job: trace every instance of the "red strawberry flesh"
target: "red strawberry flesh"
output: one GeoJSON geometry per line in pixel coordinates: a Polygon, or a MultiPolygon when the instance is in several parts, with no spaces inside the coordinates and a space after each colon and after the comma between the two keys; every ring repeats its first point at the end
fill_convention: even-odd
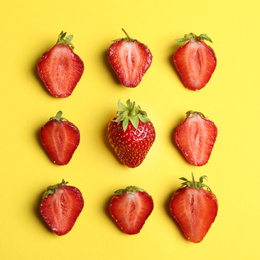
{"type": "Polygon", "coordinates": [[[198,190],[195,188],[190,188],[186,187],[179,190],[172,199],[170,205],[172,214],[175,218],[183,231],[186,238],[195,243],[201,242],[208,231],[214,221],[217,214],[218,207],[217,202],[215,195],[206,190],[202,189],[198,190]]]}
{"type": "Polygon", "coordinates": [[[135,234],[139,233],[143,226],[146,220],[152,212],[153,208],[153,202],[152,197],[143,191],[138,191],[136,192],[125,192],[122,194],[114,196],[111,201],[109,208],[111,214],[114,219],[123,232],[129,234],[135,234]]]}
{"type": "Polygon", "coordinates": [[[43,217],[46,222],[55,233],[60,236],[64,235],[70,231],[74,225],[78,217],[82,210],[84,205],[84,201],[81,192],[77,188],[72,186],[62,185],[61,187],[55,190],[53,194],[47,195],[42,201],[40,207],[40,211],[43,217]]]}
{"type": "Polygon", "coordinates": [[[179,73],[183,83],[186,88],[193,90],[198,90],[202,88],[207,84],[211,77],[216,67],[216,57],[214,52],[212,48],[206,44],[203,40],[191,41],[190,39],[185,45],[181,47],[175,52],[174,57],[174,62],[179,73]]]}
{"type": "MultiPolygon", "coordinates": [[[[54,45],[48,52],[44,53],[37,66],[38,72],[40,77],[44,83],[47,89],[53,96],[58,97],[67,97],[71,95],[73,91],[80,79],[82,75],[84,70],[84,66],[83,62],[78,55],[75,54],[70,46],[65,45],[66,41],[63,40],[64,44],[58,44],[54,45]]],[[[72,45],[70,42],[67,44],[72,45]]]]}
{"type": "Polygon", "coordinates": [[[117,41],[110,46],[108,53],[109,62],[116,73],[119,79],[124,86],[132,88],[137,86],[141,81],[143,76],[150,66],[152,61],[152,55],[149,49],[145,45],[141,43],[136,40],[133,40],[128,37],[127,39],[122,39],[117,41]]]}
{"type": "Polygon", "coordinates": [[[212,121],[208,120],[199,112],[190,111],[186,113],[188,115],[184,122],[178,126],[175,132],[175,141],[178,147],[185,157],[189,163],[199,166],[205,165],[208,161],[212,151],[217,135],[217,129],[215,125],[212,121]]]}
{"type": "Polygon", "coordinates": [[[59,122],[58,120],[51,120],[42,127],[40,133],[42,143],[49,155],[53,162],[59,165],[66,165],[71,160],[72,156],[79,144],[80,138],[80,134],[78,128],[70,122],[66,121],[59,122]]]}

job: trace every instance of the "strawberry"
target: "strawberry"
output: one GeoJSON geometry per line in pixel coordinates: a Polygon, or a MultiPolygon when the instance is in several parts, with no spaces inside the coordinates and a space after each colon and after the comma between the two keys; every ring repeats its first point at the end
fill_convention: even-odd
{"type": "Polygon", "coordinates": [[[53,232],[60,236],[67,234],[71,230],[75,223],[84,206],[84,201],[81,193],[79,189],[75,187],[66,185],[69,183],[62,180],[62,182],[58,184],[51,186],[47,187],[47,189],[44,193],[40,205],[40,211],[42,216],[46,222],[53,232]]]}
{"type": "Polygon", "coordinates": [[[154,206],[152,197],[148,193],[142,189],[136,186],[129,186],[124,189],[120,189],[116,191],[111,201],[109,206],[109,210],[111,215],[118,225],[123,232],[130,235],[139,233],[143,226],[146,220],[152,212],[154,206]]]}
{"type": "Polygon", "coordinates": [[[177,190],[173,195],[170,202],[170,210],[171,214],[176,220],[180,226],[186,238],[190,241],[196,243],[201,242],[207,233],[215,219],[217,215],[218,209],[218,204],[216,196],[212,192],[202,181],[207,177],[205,176],[200,177],[199,181],[195,182],[192,174],[192,181],[189,181],[185,178],[179,178],[183,180],[182,187],[177,190]],[[206,187],[208,189],[203,189],[206,187]]]}
{"type": "Polygon", "coordinates": [[[178,147],[188,162],[194,165],[199,166],[205,165],[208,161],[212,151],[217,135],[217,128],[213,122],[205,118],[205,117],[202,113],[193,111],[189,111],[186,113],[187,117],[176,129],[174,136],[175,141],[178,147]]]}
{"type": "Polygon", "coordinates": [[[212,42],[210,38],[205,34],[201,34],[199,37],[192,33],[183,36],[185,37],[177,40],[179,42],[184,42],[188,41],[185,45],[179,48],[175,53],[173,57],[173,60],[178,71],[180,75],[182,81],[185,87],[191,90],[198,90],[203,88],[207,84],[211,77],[216,67],[216,63],[217,63],[215,54],[212,48],[205,43],[204,40],[212,42]]]}
{"type": "Polygon", "coordinates": [[[142,163],[155,140],[156,133],[152,122],[148,119],[145,111],[141,110],[140,106],[136,106],[134,101],[133,103],[128,100],[126,101],[127,107],[118,101],[118,105],[121,110],[117,112],[117,117],[110,121],[108,127],[108,138],[111,145],[117,155],[122,163],[127,166],[133,168],[138,166],[142,163]]]}
{"type": "Polygon", "coordinates": [[[60,110],[55,117],[50,118],[50,120],[41,128],[40,133],[40,137],[43,145],[48,154],[52,161],[58,165],[64,165],[68,164],[72,157],[72,156],[79,144],[80,138],[80,134],[78,128],[73,124],[62,117],[62,113],[60,110]]]}
{"type": "Polygon", "coordinates": [[[128,34],[122,29],[127,36],[128,37],[116,40],[110,47],[108,53],[108,58],[111,65],[118,77],[122,84],[127,87],[132,88],[136,87],[141,81],[143,76],[149,68],[151,64],[153,58],[151,53],[147,46],[146,46],[135,39],[130,38],[128,34]]]}
{"type": "Polygon", "coordinates": [[[83,62],[78,55],[73,52],[74,47],[71,42],[73,37],[72,35],[65,37],[66,33],[61,32],[61,34],[59,35],[57,43],[48,51],[44,53],[37,66],[38,72],[39,75],[51,95],[61,98],[70,96],[80,79],[82,75],[84,70],[84,66],[83,62]]]}

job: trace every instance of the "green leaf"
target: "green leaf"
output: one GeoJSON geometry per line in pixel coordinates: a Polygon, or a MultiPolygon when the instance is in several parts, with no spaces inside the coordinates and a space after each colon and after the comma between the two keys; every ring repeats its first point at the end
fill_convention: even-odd
{"type": "Polygon", "coordinates": [[[118,106],[120,110],[125,110],[126,108],[126,106],[120,102],[120,99],[118,102],[118,106]]]}
{"type": "Polygon", "coordinates": [[[121,195],[125,193],[126,191],[126,189],[118,189],[120,190],[116,190],[114,193],[118,195],[121,195]]]}
{"type": "Polygon", "coordinates": [[[69,43],[72,41],[73,37],[73,35],[70,35],[66,37],[66,41],[69,43]]]}
{"type": "Polygon", "coordinates": [[[126,192],[135,193],[139,191],[142,192],[146,191],[145,190],[137,186],[128,186],[124,189],[119,189],[114,192],[115,194],[120,195],[124,194],[126,192]]]}
{"type": "Polygon", "coordinates": [[[127,127],[128,127],[129,119],[130,118],[125,118],[123,121],[122,126],[124,131],[126,131],[127,127]]]}
{"type": "Polygon", "coordinates": [[[123,121],[123,117],[121,115],[117,117],[115,121],[118,122],[123,121]]]}
{"type": "Polygon", "coordinates": [[[131,110],[132,106],[132,103],[129,98],[126,102],[128,108],[131,110]]]}
{"type": "Polygon", "coordinates": [[[181,42],[185,42],[193,38],[195,39],[196,37],[196,35],[192,33],[188,34],[186,34],[185,33],[184,38],[175,39],[177,40],[175,41],[181,42]]]}
{"type": "Polygon", "coordinates": [[[191,34],[186,34],[185,33],[184,38],[175,39],[177,40],[175,41],[181,42],[185,42],[190,40],[193,41],[204,40],[212,42],[211,38],[208,37],[207,34],[201,34],[198,36],[193,33],[189,33],[191,34]]]}
{"type": "Polygon", "coordinates": [[[212,42],[211,38],[208,37],[207,34],[202,34],[197,38],[204,40],[206,40],[212,42]]]}
{"type": "Polygon", "coordinates": [[[141,122],[145,123],[149,122],[149,119],[148,118],[143,116],[142,114],[138,114],[138,118],[139,118],[141,122]]]}
{"type": "Polygon", "coordinates": [[[131,122],[135,129],[139,128],[138,127],[139,122],[139,118],[137,117],[131,117],[129,118],[131,122]]]}
{"type": "Polygon", "coordinates": [[[185,42],[189,39],[183,38],[178,38],[180,39],[176,39],[176,41],[181,43],[184,42],[185,42]]]}
{"type": "Polygon", "coordinates": [[[123,121],[122,127],[123,125],[123,130],[126,131],[129,121],[131,122],[135,129],[137,129],[139,124],[139,120],[143,122],[144,123],[148,123],[146,122],[151,121],[147,118],[147,114],[145,111],[141,110],[141,107],[140,106],[135,104],[135,102],[131,102],[129,98],[126,102],[126,105],[122,104],[119,100],[118,102],[118,106],[120,109],[120,111],[117,111],[117,119],[114,121],[118,122],[123,121]]]}

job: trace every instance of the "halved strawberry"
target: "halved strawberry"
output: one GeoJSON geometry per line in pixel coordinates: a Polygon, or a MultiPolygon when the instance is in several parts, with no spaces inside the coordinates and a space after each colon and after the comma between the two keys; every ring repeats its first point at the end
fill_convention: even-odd
{"type": "Polygon", "coordinates": [[[216,196],[212,192],[209,187],[203,184],[203,180],[207,177],[205,176],[200,177],[199,182],[195,182],[193,175],[192,176],[192,181],[189,181],[185,178],[179,178],[183,180],[182,187],[177,190],[173,195],[170,202],[170,210],[172,215],[176,220],[180,226],[186,238],[190,241],[196,243],[201,242],[207,233],[215,219],[217,215],[218,209],[218,204],[216,196]]]}
{"type": "Polygon", "coordinates": [[[53,162],[58,165],[64,165],[68,164],[71,159],[73,154],[78,146],[80,141],[80,134],[78,128],[73,124],[62,117],[62,113],[60,110],[55,117],[51,117],[49,121],[41,128],[40,133],[40,137],[43,145],[50,157],[53,162]]]}
{"type": "Polygon", "coordinates": [[[109,206],[109,210],[113,218],[122,231],[127,234],[135,234],[139,233],[143,226],[146,220],[152,212],[153,208],[153,200],[151,196],[147,192],[140,188],[136,186],[129,186],[124,189],[120,189],[116,191],[114,196],[111,201],[109,206]]]}
{"type": "Polygon", "coordinates": [[[121,82],[124,86],[132,88],[137,86],[141,81],[143,76],[150,66],[153,58],[151,53],[147,46],[134,39],[131,39],[126,32],[122,29],[128,38],[123,38],[115,41],[110,47],[108,53],[108,58],[111,65],[118,77],[121,82]]]}
{"type": "Polygon", "coordinates": [[[141,164],[145,158],[153,144],[155,140],[156,134],[155,129],[152,123],[148,118],[146,112],[142,110],[140,106],[136,106],[135,102],[131,102],[127,99],[126,106],[119,102],[118,101],[118,105],[121,110],[117,112],[117,117],[110,121],[108,125],[108,136],[109,142],[120,160],[123,164],[131,168],[135,168],[141,164]]]}
{"type": "Polygon", "coordinates": [[[182,123],[177,127],[175,132],[174,137],[176,144],[188,162],[194,165],[199,166],[205,165],[208,161],[212,151],[217,135],[217,128],[213,122],[207,119],[202,113],[193,111],[188,111],[186,114],[187,116],[183,123],[182,123]]]}
{"type": "Polygon", "coordinates": [[[66,33],[61,32],[61,34],[59,35],[57,43],[48,51],[44,53],[37,66],[38,73],[51,95],[61,98],[70,96],[80,79],[82,75],[84,70],[84,66],[83,62],[78,55],[73,52],[74,47],[71,42],[73,37],[72,35],[65,37],[66,33]]]}
{"type": "Polygon", "coordinates": [[[62,182],[53,186],[49,186],[42,196],[40,207],[40,211],[44,219],[51,229],[55,233],[60,236],[67,234],[71,230],[75,223],[84,206],[84,201],[81,193],[79,189],[73,186],[67,186],[68,182],[62,181],[62,182]]]}
{"type": "Polygon", "coordinates": [[[185,45],[179,48],[175,53],[173,57],[174,62],[179,73],[182,81],[185,87],[191,90],[198,90],[202,88],[207,84],[211,77],[216,67],[216,63],[217,63],[215,54],[212,48],[205,43],[204,40],[212,42],[210,38],[205,34],[201,34],[199,37],[192,33],[183,36],[185,37],[177,40],[179,42],[184,42],[188,41],[185,45]]]}

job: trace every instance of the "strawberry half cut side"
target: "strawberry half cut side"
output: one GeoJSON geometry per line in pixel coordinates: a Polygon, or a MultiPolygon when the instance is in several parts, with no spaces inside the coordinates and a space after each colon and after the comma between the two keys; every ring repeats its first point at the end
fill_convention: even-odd
{"type": "Polygon", "coordinates": [[[79,189],[73,186],[67,186],[68,183],[63,180],[61,183],[51,186],[49,186],[42,196],[42,200],[40,206],[40,211],[45,221],[49,226],[53,232],[60,236],[67,234],[71,230],[83,208],[84,204],[84,200],[81,193],[79,189]]]}
{"type": "Polygon", "coordinates": [[[211,47],[207,45],[204,41],[205,40],[212,42],[210,38],[205,34],[201,34],[199,37],[192,33],[185,35],[185,37],[177,40],[177,41],[182,42],[187,42],[184,46],[180,47],[174,54],[173,60],[178,71],[182,81],[185,87],[191,90],[199,90],[203,88],[207,84],[215,70],[217,62],[215,53],[211,47]]]}
{"type": "Polygon", "coordinates": [[[128,34],[122,29],[127,36],[127,38],[123,38],[115,41],[110,47],[108,53],[108,58],[111,65],[118,77],[122,84],[127,87],[132,88],[136,87],[141,82],[142,78],[150,66],[153,58],[151,53],[147,46],[134,39],[130,38],[128,34]]]}
{"type": "Polygon", "coordinates": [[[72,157],[79,144],[80,140],[80,134],[78,128],[73,124],[62,117],[62,113],[63,112],[59,111],[56,116],[51,118],[40,130],[40,137],[43,145],[46,151],[53,162],[58,165],[64,165],[68,164],[72,157]]]}
{"type": "Polygon", "coordinates": [[[139,233],[143,226],[145,222],[151,213],[154,206],[152,197],[146,192],[142,189],[136,186],[129,186],[124,189],[116,190],[115,194],[110,203],[109,208],[111,215],[117,224],[123,232],[130,235],[139,233]]]}
{"type": "Polygon", "coordinates": [[[173,195],[170,202],[170,210],[172,215],[176,220],[180,226],[185,236],[188,240],[192,242],[197,243],[201,242],[207,233],[215,219],[217,215],[218,209],[218,204],[216,196],[212,192],[209,187],[202,183],[206,176],[202,176],[198,182],[195,182],[192,174],[192,181],[189,181],[185,178],[179,178],[183,181],[182,187],[177,190],[173,195]]]}
{"type": "Polygon", "coordinates": [[[180,124],[176,129],[174,135],[175,142],[177,146],[188,162],[194,165],[199,166],[205,165],[208,161],[212,152],[212,150],[216,140],[218,131],[214,123],[206,118],[201,112],[191,111],[187,111],[187,116],[183,123],[180,124]]]}
{"type": "Polygon", "coordinates": [[[61,33],[57,42],[50,50],[44,53],[37,66],[38,73],[44,84],[51,95],[57,97],[62,98],[70,96],[80,79],[83,73],[84,69],[84,64],[78,55],[74,53],[73,49],[74,47],[71,42],[72,38],[72,35],[65,37],[66,33],[61,32],[61,33]]]}

